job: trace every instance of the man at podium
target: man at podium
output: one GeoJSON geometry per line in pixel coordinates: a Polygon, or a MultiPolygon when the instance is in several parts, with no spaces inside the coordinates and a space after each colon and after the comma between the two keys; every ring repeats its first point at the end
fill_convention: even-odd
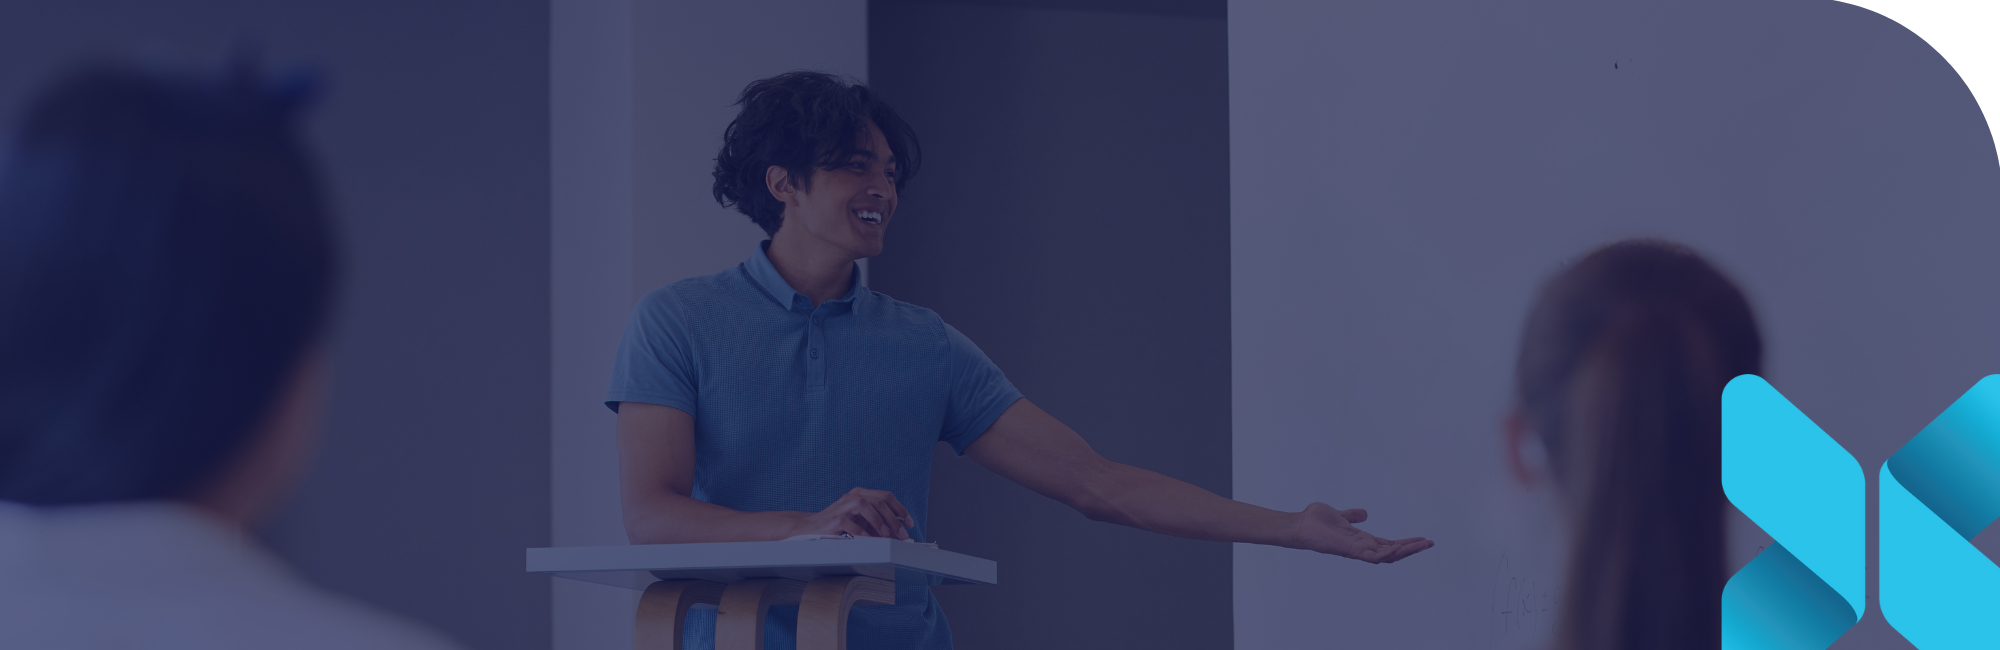
{"type": "MultiPolygon", "coordinates": [[[[1300,512],[1281,512],[1226,499],[1190,484],[1100,457],[1079,435],[1023,397],[979,348],[933,312],[860,286],[855,261],[880,254],[903,185],[915,176],[922,160],[916,134],[893,110],[859,83],[822,73],[793,72],[751,83],[739,97],[740,114],[727,128],[714,172],[716,200],[747,215],[770,235],[738,267],[660,287],[638,302],[621,342],[607,403],[616,412],[623,514],[629,539],[639,544],[777,540],[810,533],[924,540],[931,452],[940,440],[1002,476],[1074,508],[1087,517],[1181,537],[1301,548],[1371,562],[1394,562],[1433,545],[1423,538],[1384,540],[1355,528],[1367,513],[1315,503],[1300,512]]],[[[898,584],[895,605],[853,610],[848,637],[861,648],[950,649],[950,633],[937,601],[923,584],[898,584]]],[[[769,647],[791,647],[796,607],[773,609],[765,636],[769,647]]],[[[690,612],[688,648],[712,644],[713,610],[690,612]]]]}

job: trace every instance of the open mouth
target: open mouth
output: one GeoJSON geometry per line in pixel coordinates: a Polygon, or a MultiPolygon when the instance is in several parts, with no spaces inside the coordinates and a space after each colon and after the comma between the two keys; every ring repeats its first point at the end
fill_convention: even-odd
{"type": "Polygon", "coordinates": [[[883,221],[883,215],[878,212],[863,210],[853,212],[859,219],[867,223],[875,225],[880,225],[883,221]]]}

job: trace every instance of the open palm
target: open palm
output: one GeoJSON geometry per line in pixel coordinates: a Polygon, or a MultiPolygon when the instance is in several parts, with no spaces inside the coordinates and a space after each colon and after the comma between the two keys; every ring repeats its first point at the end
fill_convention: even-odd
{"type": "Polygon", "coordinates": [[[1397,561],[1433,546],[1434,542],[1421,537],[1391,540],[1378,537],[1356,528],[1353,524],[1365,521],[1368,515],[1362,508],[1340,510],[1324,503],[1314,502],[1303,511],[1303,521],[1299,535],[1299,548],[1375,563],[1388,563],[1397,561]]]}

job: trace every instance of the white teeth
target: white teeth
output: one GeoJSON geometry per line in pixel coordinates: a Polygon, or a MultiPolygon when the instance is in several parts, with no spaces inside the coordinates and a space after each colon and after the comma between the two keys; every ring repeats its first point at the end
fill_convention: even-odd
{"type": "Polygon", "coordinates": [[[857,217],[868,223],[875,224],[881,223],[883,217],[880,213],[868,211],[861,211],[856,213],[857,217]]]}

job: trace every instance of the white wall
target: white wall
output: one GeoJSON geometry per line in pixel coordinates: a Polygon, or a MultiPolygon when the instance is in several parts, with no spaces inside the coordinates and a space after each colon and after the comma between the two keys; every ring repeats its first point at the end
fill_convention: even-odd
{"type": "MultiPolygon", "coordinates": [[[[1230,3],[1234,497],[1290,510],[1316,499],[1372,511],[1366,529],[1391,537],[1430,536],[1438,546],[1399,565],[1375,566],[1293,551],[1238,545],[1235,555],[1236,646],[1250,648],[1394,645],[1401,647],[1533,647],[1544,637],[1562,595],[1553,587],[1561,533],[1502,472],[1498,424],[1508,404],[1517,336],[1534,287],[1563,262],[1608,239],[1661,234],[1701,248],[1746,287],[1765,329],[1771,381],[1855,455],[1872,478],[1883,460],[1982,375],[2000,371],[2000,305],[1990,298],[2000,231],[2000,172],[1982,114],[1955,74],[1919,39],[1879,16],[1833,1],[1634,2],[1421,0],[1391,3],[1234,0],[1230,3]]],[[[1905,647],[1871,606],[1863,623],[1834,647],[1905,647]]],[[[1754,530],[1734,542],[1740,559],[1757,544],[1754,530]]],[[[1992,554],[1995,538],[1975,540],[1992,554]]]]}
{"type": "MultiPolygon", "coordinates": [[[[552,4],[552,233],[553,376],[551,392],[552,536],[556,546],[626,544],[619,515],[612,413],[602,405],[617,341],[634,300],[653,288],[682,278],[716,272],[741,262],[764,235],[744,216],[716,205],[709,192],[712,164],[737,93],[751,80],[794,69],[827,70],[866,79],[866,5],[864,0],[667,1],[655,0],[556,0],[552,4]]],[[[554,584],[555,648],[630,648],[630,623],[637,592],[558,579],[554,584]]]]}
{"type": "MultiPolygon", "coordinates": [[[[558,546],[607,545],[625,543],[617,502],[613,416],[600,402],[612,369],[612,355],[631,305],[633,173],[633,65],[632,0],[558,0],[551,3],[551,389],[551,544],[558,546]]],[[[637,604],[636,592],[551,578],[553,648],[630,648],[632,610],[637,604]]]]}

